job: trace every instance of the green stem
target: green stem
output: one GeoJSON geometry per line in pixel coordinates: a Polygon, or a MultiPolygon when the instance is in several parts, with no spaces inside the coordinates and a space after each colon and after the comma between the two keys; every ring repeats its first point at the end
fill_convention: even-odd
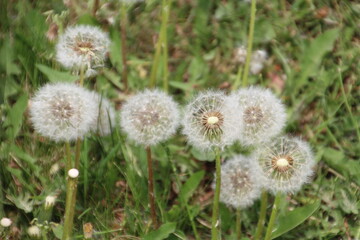
{"type": "Polygon", "coordinates": [[[171,4],[171,0],[167,0],[166,6],[166,10],[164,10],[164,15],[162,21],[163,21],[165,32],[164,30],[163,45],[162,43],[163,49],[163,72],[164,70],[163,79],[163,87],[165,92],[168,92],[169,85],[168,82],[168,77],[169,73],[168,66],[168,49],[167,32],[167,28],[170,10],[171,4]]]}
{"type": "Polygon", "coordinates": [[[85,66],[82,66],[80,69],[80,78],[79,85],[82,87],[84,84],[85,70],[85,66]]]}
{"type": "Polygon", "coordinates": [[[70,144],[71,143],[67,142],[65,144],[66,158],[67,156],[66,167],[66,174],[72,167],[72,160],[71,155],[70,144]]]}
{"type": "Polygon", "coordinates": [[[215,152],[216,156],[216,183],[214,197],[213,207],[212,224],[211,234],[212,236],[211,240],[216,240],[221,239],[221,233],[219,234],[220,223],[219,216],[219,200],[220,196],[221,176],[221,165],[220,150],[216,148],[215,152]]]}
{"type": "Polygon", "coordinates": [[[282,195],[279,191],[276,195],[272,209],[272,210],[269,222],[267,228],[266,234],[264,239],[266,240],[270,240],[271,238],[272,233],[274,224],[276,219],[279,206],[279,205],[281,198],[282,195]]]}
{"type": "Polygon", "coordinates": [[[126,4],[122,4],[121,7],[121,41],[122,65],[123,65],[122,72],[122,79],[124,86],[125,92],[129,91],[128,90],[128,70],[127,57],[126,38],[126,33],[127,17],[127,13],[126,4]]]}
{"type": "Polygon", "coordinates": [[[252,51],[253,39],[255,24],[256,3],[256,0],[252,0],[251,5],[251,12],[250,21],[248,38],[247,47],[247,52],[245,66],[243,77],[243,87],[246,87],[248,83],[248,77],[251,59],[252,51]]]}
{"type": "Polygon", "coordinates": [[[92,13],[93,17],[96,17],[96,13],[99,7],[99,4],[100,0],[94,0],[94,5],[93,6],[92,13]]]}
{"type": "Polygon", "coordinates": [[[168,17],[169,19],[169,7],[167,3],[167,0],[162,0],[162,22],[160,31],[160,35],[157,43],[156,46],[155,54],[153,64],[151,70],[149,88],[154,88],[156,84],[156,80],[158,67],[160,62],[161,50],[164,46],[164,41],[167,36],[166,36],[168,17]]]}
{"type": "Polygon", "coordinates": [[[158,228],[158,224],[157,219],[155,205],[155,198],[154,185],[152,161],[151,150],[150,146],[146,147],[147,158],[148,168],[148,194],[149,198],[150,206],[152,221],[154,229],[156,229],[158,228]]]}
{"type": "Polygon", "coordinates": [[[350,106],[348,102],[344,87],[343,82],[342,73],[341,75],[341,71],[339,68],[339,80],[341,88],[341,90],[344,100],[346,108],[349,113],[350,118],[354,125],[359,142],[360,140],[360,132],[358,123],[354,117],[352,113],[351,107],[350,106]]]}
{"type": "Polygon", "coordinates": [[[266,191],[267,190],[263,190],[263,191],[261,195],[261,202],[259,218],[256,231],[255,233],[254,240],[258,240],[261,238],[264,227],[266,214],[267,205],[268,199],[268,195],[266,191]]]}
{"type": "Polygon", "coordinates": [[[235,81],[232,87],[232,91],[233,91],[237,90],[240,84],[241,76],[243,72],[243,67],[244,66],[240,65],[238,71],[235,81]]]}
{"type": "Polygon", "coordinates": [[[239,207],[236,211],[236,232],[237,240],[240,240],[241,238],[241,210],[239,207]]]}
{"type": "Polygon", "coordinates": [[[2,174],[0,174],[0,219],[6,216],[5,215],[3,204],[4,201],[2,200],[4,200],[3,193],[2,176],[2,174]]]}

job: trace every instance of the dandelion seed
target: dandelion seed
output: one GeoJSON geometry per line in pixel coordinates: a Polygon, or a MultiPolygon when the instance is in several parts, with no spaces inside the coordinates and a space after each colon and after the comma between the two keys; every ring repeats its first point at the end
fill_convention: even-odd
{"type": "Polygon", "coordinates": [[[154,145],[169,138],[173,134],[175,133],[179,123],[179,115],[178,106],[170,96],[158,90],[145,90],[145,91],[137,94],[129,99],[124,105],[121,112],[121,125],[123,129],[128,135],[128,137],[137,143],[148,146],[154,145]]]}
{"type": "Polygon", "coordinates": [[[253,145],[268,141],[273,137],[279,134],[285,125],[286,117],[285,108],[279,99],[275,97],[270,90],[257,87],[252,87],[245,89],[241,89],[232,95],[233,101],[238,104],[237,108],[241,116],[241,121],[243,126],[243,130],[239,136],[239,140],[245,145],[253,145]]]}
{"type": "MultiPolygon", "coordinates": [[[[76,70],[86,67],[89,69],[91,69],[98,66],[102,66],[109,48],[110,42],[108,34],[104,32],[98,27],[83,25],[78,25],[76,26],[68,27],[63,35],[61,35],[58,42],[56,46],[56,57],[58,62],[62,64],[66,68],[76,70]]],[[[92,70],[91,74],[88,71],[88,75],[90,75],[94,73],[92,70]]]]}
{"type": "Polygon", "coordinates": [[[314,159],[311,149],[307,143],[297,138],[281,137],[274,140],[274,141],[262,147],[258,150],[258,154],[260,171],[263,173],[264,181],[267,182],[266,187],[273,192],[288,192],[293,193],[299,190],[304,183],[308,182],[309,178],[313,173],[314,159]]]}
{"type": "Polygon", "coordinates": [[[41,234],[41,231],[39,227],[35,225],[32,226],[27,229],[28,236],[29,235],[31,237],[36,238],[40,238],[41,234]]]}
{"type": "Polygon", "coordinates": [[[56,142],[63,141],[72,141],[83,137],[90,129],[91,125],[95,120],[98,106],[93,97],[92,93],[85,89],[72,84],[60,83],[48,84],[41,88],[31,100],[30,111],[31,120],[36,131],[43,136],[48,137],[56,142]]]}
{"type": "Polygon", "coordinates": [[[208,150],[214,147],[218,147],[222,148],[233,143],[236,138],[238,130],[242,128],[241,123],[239,123],[236,113],[229,98],[222,92],[207,91],[199,94],[191,103],[187,105],[184,115],[183,124],[184,128],[183,133],[187,136],[189,143],[203,150],[208,150]]]}
{"type": "Polygon", "coordinates": [[[108,100],[102,97],[98,94],[94,92],[94,98],[97,104],[98,108],[98,112],[97,117],[93,123],[91,127],[92,130],[102,136],[108,135],[111,133],[112,127],[114,127],[116,123],[116,116],[114,108],[113,108],[108,100]]]}
{"type": "Polygon", "coordinates": [[[257,164],[255,157],[249,157],[238,155],[224,163],[221,168],[221,184],[220,201],[235,208],[245,208],[252,205],[255,200],[258,199],[261,193],[262,183],[259,177],[259,172],[253,164],[257,164]]]}
{"type": "Polygon", "coordinates": [[[9,227],[12,223],[11,219],[4,217],[0,220],[0,225],[5,228],[9,227]]]}

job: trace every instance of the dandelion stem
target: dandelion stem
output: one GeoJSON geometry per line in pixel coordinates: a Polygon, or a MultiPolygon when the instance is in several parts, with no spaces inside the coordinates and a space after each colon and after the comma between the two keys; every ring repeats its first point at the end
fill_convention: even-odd
{"type": "Polygon", "coordinates": [[[270,240],[271,238],[272,233],[274,224],[276,219],[279,206],[279,205],[281,198],[282,195],[281,192],[278,192],[275,197],[274,203],[273,205],[271,214],[269,222],[267,228],[266,234],[264,239],[266,240],[270,240]]]}
{"type": "Polygon", "coordinates": [[[240,84],[241,76],[243,72],[243,67],[244,66],[240,65],[238,71],[235,81],[232,87],[232,91],[236,90],[239,86],[240,84]]]}
{"type": "Polygon", "coordinates": [[[265,222],[266,212],[268,199],[268,195],[266,191],[264,189],[261,195],[261,202],[259,218],[256,231],[255,233],[254,240],[258,240],[261,238],[265,222]]]}
{"type": "Polygon", "coordinates": [[[127,17],[127,13],[126,4],[122,4],[121,7],[121,44],[122,62],[122,66],[123,64],[122,71],[122,79],[124,86],[125,92],[127,92],[128,88],[128,74],[127,55],[126,41],[126,37],[127,31],[126,33],[127,17]]]}
{"type": "Polygon", "coordinates": [[[239,207],[236,212],[236,232],[237,240],[240,240],[241,238],[241,210],[239,207]]]}
{"type": "Polygon", "coordinates": [[[92,14],[95,18],[96,14],[96,13],[99,7],[99,1],[101,0],[94,0],[94,3],[92,11],[92,14]]]}
{"type": "Polygon", "coordinates": [[[66,165],[66,172],[68,172],[72,167],[72,160],[71,155],[70,144],[71,143],[67,142],[65,144],[66,158],[67,156],[66,165]]]}
{"type": "Polygon", "coordinates": [[[80,71],[80,75],[79,86],[81,86],[81,88],[84,84],[85,66],[81,66],[80,71]]]}
{"type": "MultiPolygon", "coordinates": [[[[65,218],[63,236],[62,240],[70,240],[72,237],[73,220],[75,212],[76,199],[77,187],[77,178],[71,178],[67,175],[66,197],[65,216],[65,218]]],[[[80,164],[80,155],[81,143],[82,143],[81,139],[77,139],[76,145],[75,162],[75,168],[78,169],[80,164]]],[[[70,169],[71,169],[73,164],[72,165],[70,150],[70,145],[67,141],[66,146],[67,161],[66,168],[66,175],[70,169]]]]}
{"type": "MultiPolygon", "coordinates": [[[[167,45],[165,48],[163,44],[167,44],[167,40],[164,38],[167,38],[167,24],[169,16],[170,9],[170,5],[167,0],[162,0],[162,21],[161,25],[159,38],[156,45],[155,54],[150,76],[150,82],[149,84],[150,88],[154,88],[156,84],[156,80],[158,67],[160,62],[161,52],[162,48],[167,50],[167,45]]],[[[165,61],[164,66],[166,65],[165,75],[164,80],[166,80],[166,84],[164,81],[164,86],[168,84],[167,81],[167,57],[165,57],[166,63],[165,61]]]]}
{"type": "Polygon", "coordinates": [[[148,166],[148,191],[150,206],[152,220],[154,229],[157,229],[158,227],[156,212],[155,205],[155,199],[154,186],[153,171],[152,162],[151,149],[148,145],[148,147],[146,147],[147,158],[148,166]]]}
{"type": "Polygon", "coordinates": [[[167,31],[167,27],[169,16],[171,4],[171,0],[167,0],[163,9],[164,13],[162,17],[162,21],[164,25],[164,29],[163,44],[162,43],[163,49],[163,72],[164,70],[163,79],[163,88],[165,92],[168,92],[169,85],[168,82],[168,77],[169,73],[168,66],[168,50],[167,31]]]}
{"type": "Polygon", "coordinates": [[[251,12],[249,29],[247,46],[247,50],[245,66],[243,76],[243,80],[242,78],[243,83],[243,87],[246,87],[248,83],[248,77],[252,52],[253,37],[254,33],[255,22],[256,4],[256,0],[252,0],[251,3],[251,12]]]}
{"type": "Polygon", "coordinates": [[[213,204],[212,223],[212,231],[211,229],[212,240],[216,240],[221,239],[218,228],[220,228],[219,211],[219,200],[220,196],[221,176],[221,164],[220,151],[217,147],[217,149],[215,149],[216,158],[215,163],[216,161],[216,182],[214,200],[213,204]]]}

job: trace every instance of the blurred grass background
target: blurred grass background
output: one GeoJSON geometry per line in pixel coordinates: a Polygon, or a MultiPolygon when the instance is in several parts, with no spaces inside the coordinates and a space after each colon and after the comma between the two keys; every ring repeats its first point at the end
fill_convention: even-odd
{"type": "MultiPolygon", "coordinates": [[[[356,1],[342,0],[280,0],[272,1],[258,0],[257,7],[254,43],[253,49],[265,49],[270,57],[260,75],[250,75],[250,83],[272,88],[288,107],[287,133],[301,136],[312,144],[318,163],[313,183],[304,186],[302,190],[282,204],[281,213],[292,210],[317,200],[321,203],[313,215],[295,228],[283,235],[278,239],[360,239],[359,207],[360,171],[360,135],[359,131],[360,117],[360,4],[356,1]]],[[[0,214],[8,216],[15,222],[8,235],[13,239],[27,239],[26,230],[33,218],[44,219],[43,203],[46,195],[58,193],[58,201],[53,210],[50,220],[60,224],[64,211],[65,189],[63,176],[64,156],[62,145],[51,142],[34,133],[27,116],[28,100],[37,88],[50,81],[73,81],[77,78],[62,69],[54,59],[54,47],[57,37],[67,25],[80,24],[97,25],[110,32],[112,44],[108,62],[97,77],[87,81],[86,86],[99,92],[110,99],[119,110],[126,96],[120,79],[122,64],[118,1],[101,1],[96,16],[92,14],[94,1],[77,1],[77,5],[67,6],[68,1],[40,1],[11,0],[0,2],[0,115],[1,119],[0,172],[2,189],[0,199],[3,206],[0,214]],[[61,170],[52,173],[57,164],[61,170]]],[[[84,143],[75,220],[76,232],[81,240],[83,224],[91,222],[99,239],[195,239],[189,214],[202,239],[210,239],[213,163],[210,156],[205,156],[186,144],[185,138],[179,134],[167,142],[154,148],[157,203],[159,217],[164,225],[159,232],[151,232],[147,192],[146,163],[145,150],[128,141],[117,126],[110,137],[89,136],[84,143]]],[[[251,4],[245,1],[231,0],[173,0],[168,28],[170,93],[183,105],[199,90],[217,88],[230,91],[239,67],[235,59],[235,48],[246,43],[251,4]]],[[[155,46],[161,23],[161,0],[147,0],[146,3],[133,3],[128,12],[129,21],[127,41],[129,66],[129,88],[132,93],[147,87],[155,46]]],[[[221,206],[222,228],[224,239],[235,239],[235,210],[221,206]]],[[[244,237],[251,237],[256,226],[259,203],[242,212],[244,237]]],[[[225,152],[225,157],[229,157],[240,150],[234,146],[225,152]]],[[[49,224],[49,238],[53,239],[52,230],[57,231],[57,225],[49,224]]],[[[304,217],[300,211],[298,219],[304,217]]],[[[157,85],[163,86],[159,79],[157,85]]]]}

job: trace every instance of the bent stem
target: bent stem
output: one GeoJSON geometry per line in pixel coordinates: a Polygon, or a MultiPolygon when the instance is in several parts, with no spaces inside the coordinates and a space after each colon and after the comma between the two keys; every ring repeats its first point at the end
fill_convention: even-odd
{"type": "Polygon", "coordinates": [[[151,149],[149,145],[148,147],[146,147],[147,158],[148,168],[148,193],[150,205],[151,215],[152,220],[154,229],[157,229],[158,227],[156,212],[155,207],[155,201],[154,186],[153,173],[152,162],[151,149]]]}
{"type": "Polygon", "coordinates": [[[219,231],[218,229],[220,225],[219,214],[219,200],[220,196],[221,176],[221,164],[220,151],[219,149],[215,149],[216,159],[216,182],[214,200],[213,204],[212,223],[211,236],[212,234],[212,240],[217,240],[222,238],[220,237],[219,239],[219,231]]]}
{"type": "Polygon", "coordinates": [[[122,62],[123,66],[122,71],[122,79],[124,86],[125,92],[129,91],[128,90],[128,71],[127,56],[126,39],[126,35],[127,15],[127,11],[126,6],[125,4],[121,4],[121,46],[122,62]]]}
{"type": "Polygon", "coordinates": [[[246,59],[243,77],[243,87],[245,87],[247,86],[249,70],[250,66],[252,51],[253,40],[255,23],[256,4],[256,0],[252,0],[251,3],[251,12],[249,30],[247,46],[247,50],[246,59]]]}
{"type": "Polygon", "coordinates": [[[281,197],[282,196],[280,192],[279,191],[276,195],[273,206],[270,218],[267,229],[266,234],[264,239],[266,240],[270,240],[271,238],[271,236],[277,215],[278,210],[281,197]]]}
{"type": "Polygon", "coordinates": [[[255,233],[254,240],[258,240],[261,238],[265,222],[266,212],[268,199],[268,195],[266,191],[267,190],[263,190],[263,191],[261,195],[261,202],[259,218],[256,231],[255,233]]]}
{"type": "Polygon", "coordinates": [[[241,210],[239,207],[236,212],[236,235],[238,240],[242,239],[241,238],[241,210]]]}

